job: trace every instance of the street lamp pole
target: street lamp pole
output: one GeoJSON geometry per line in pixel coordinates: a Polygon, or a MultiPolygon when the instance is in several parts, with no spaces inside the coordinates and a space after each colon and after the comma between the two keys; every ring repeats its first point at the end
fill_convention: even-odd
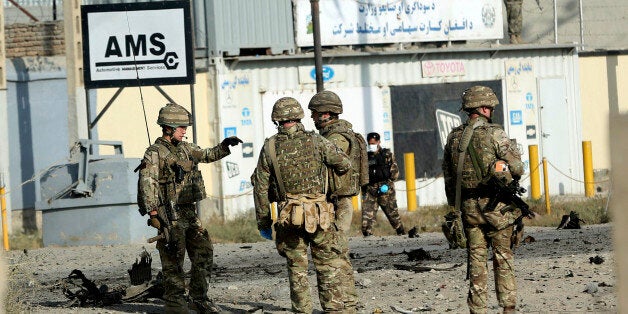
{"type": "Polygon", "coordinates": [[[319,0],[310,0],[311,6],[311,11],[313,27],[313,34],[314,50],[315,64],[316,86],[317,93],[324,90],[322,73],[322,57],[321,40],[320,31],[319,8],[319,0]]]}

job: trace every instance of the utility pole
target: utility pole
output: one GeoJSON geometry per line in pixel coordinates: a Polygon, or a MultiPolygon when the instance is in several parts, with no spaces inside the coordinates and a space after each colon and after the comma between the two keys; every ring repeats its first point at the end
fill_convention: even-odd
{"type": "Polygon", "coordinates": [[[68,133],[69,147],[72,147],[80,138],[89,138],[88,121],[88,114],[86,106],[86,93],[83,81],[83,69],[82,38],[80,8],[81,0],[67,0],[63,1],[64,17],[65,47],[66,57],[67,86],[68,104],[68,133]]]}
{"type": "Polygon", "coordinates": [[[314,49],[315,63],[316,85],[316,89],[318,93],[324,90],[323,80],[322,73],[322,59],[321,38],[320,31],[319,8],[319,0],[310,0],[311,4],[311,11],[313,27],[313,35],[314,49]]]}

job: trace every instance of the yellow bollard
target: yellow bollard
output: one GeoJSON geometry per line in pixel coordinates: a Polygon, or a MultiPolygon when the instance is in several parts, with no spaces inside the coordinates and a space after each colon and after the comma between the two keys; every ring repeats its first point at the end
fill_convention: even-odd
{"type": "Polygon", "coordinates": [[[352,197],[352,203],[354,212],[360,211],[359,210],[359,208],[358,195],[352,197]]]}
{"type": "Polygon", "coordinates": [[[541,195],[540,188],[540,175],[539,168],[538,149],[538,145],[529,145],[529,155],[530,177],[530,186],[531,184],[530,190],[532,199],[536,200],[540,199],[541,195]]]}
{"type": "Polygon", "coordinates": [[[592,150],[591,141],[582,141],[583,159],[584,174],[585,196],[588,197],[592,197],[595,195],[594,176],[593,172],[592,155],[592,150]]]}
{"type": "Polygon", "coordinates": [[[546,213],[547,215],[551,214],[549,187],[548,178],[547,165],[547,161],[545,157],[544,156],[542,160],[543,166],[544,186],[545,197],[546,213]]]}
{"type": "Polygon", "coordinates": [[[1,211],[2,227],[3,242],[4,250],[7,251],[9,250],[9,242],[7,224],[6,202],[5,197],[5,188],[3,184],[1,187],[0,185],[0,207],[1,211]]]}
{"type": "Polygon", "coordinates": [[[405,177],[406,181],[407,201],[407,210],[412,211],[416,210],[417,206],[416,195],[415,168],[414,159],[414,153],[405,153],[404,155],[405,177]]]}
{"type": "Polygon", "coordinates": [[[272,221],[276,221],[277,219],[276,203],[272,202],[274,203],[271,203],[271,217],[272,221]]]}

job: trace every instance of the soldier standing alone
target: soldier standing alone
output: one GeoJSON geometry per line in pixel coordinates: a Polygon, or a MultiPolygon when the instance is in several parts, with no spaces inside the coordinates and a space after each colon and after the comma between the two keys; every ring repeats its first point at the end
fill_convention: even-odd
{"type": "Polygon", "coordinates": [[[380,205],[391,225],[398,235],[405,235],[405,229],[403,225],[397,208],[396,193],[394,187],[394,181],[399,177],[399,170],[393,154],[389,149],[381,148],[380,143],[380,134],[373,132],[367,135],[368,144],[369,184],[363,188],[362,219],[362,232],[365,237],[372,235],[373,224],[376,220],[377,209],[380,205]]]}
{"type": "Polygon", "coordinates": [[[142,215],[149,214],[148,224],[160,231],[161,239],[157,241],[164,277],[165,313],[188,313],[188,303],[185,297],[185,286],[183,265],[186,249],[191,262],[189,292],[192,307],[202,313],[216,313],[220,310],[207,296],[208,284],[213,264],[213,246],[207,230],[203,228],[196,212],[196,203],[206,197],[202,176],[197,167],[198,162],[208,163],[216,161],[230,154],[229,146],[234,146],[243,141],[235,137],[227,138],[220,144],[212,148],[202,149],[194,144],[183,141],[188,126],[192,124],[191,114],[182,106],[175,104],[168,104],[160,109],[157,122],[162,128],[162,135],[147,149],[139,167],[138,196],[138,204],[142,215]]]}
{"type": "Polygon", "coordinates": [[[280,255],[286,258],[291,292],[292,311],[296,313],[311,313],[313,309],[308,279],[308,246],[310,248],[317,275],[319,300],[325,313],[355,313],[355,301],[347,295],[355,295],[354,277],[348,277],[352,267],[343,257],[343,247],[341,243],[342,232],[337,230],[334,221],[335,215],[333,206],[327,198],[327,172],[329,167],[340,174],[345,173],[351,168],[351,163],[347,155],[325,138],[313,132],[306,131],[300,121],[304,116],[303,109],[296,99],[289,97],[278,99],[273,107],[271,118],[278,126],[278,133],[267,139],[260,153],[258,163],[252,177],[257,221],[260,234],[267,239],[272,240],[270,203],[277,201],[279,216],[275,226],[277,249],[280,255]]]}
{"type": "Polygon", "coordinates": [[[498,303],[506,313],[514,313],[516,304],[516,280],[514,272],[514,257],[511,248],[514,215],[501,202],[493,210],[487,210],[486,206],[492,196],[490,190],[483,182],[492,175],[510,176],[518,180],[525,170],[517,147],[513,145],[507,135],[499,125],[491,123],[494,107],[500,103],[493,91],[486,86],[473,86],[462,93],[462,108],[470,117],[464,124],[455,128],[450,132],[445,148],[442,168],[445,180],[445,186],[448,204],[461,212],[467,240],[468,260],[469,291],[467,301],[471,313],[487,313],[488,247],[492,247],[496,291],[498,303]]]}

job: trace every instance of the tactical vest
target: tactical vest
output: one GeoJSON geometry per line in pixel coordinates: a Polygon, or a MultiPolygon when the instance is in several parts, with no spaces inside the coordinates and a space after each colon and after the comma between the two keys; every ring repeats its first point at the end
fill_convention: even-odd
{"type": "MultiPolygon", "coordinates": [[[[500,125],[487,123],[478,127],[474,131],[469,147],[473,146],[473,149],[467,149],[464,159],[461,182],[462,189],[473,189],[478,187],[489,174],[490,166],[494,164],[497,160],[493,146],[492,135],[494,129],[500,125]],[[476,164],[474,164],[474,159],[477,160],[476,164]],[[477,156],[473,158],[472,154],[477,156]]],[[[461,140],[465,124],[458,127],[452,131],[452,147],[457,148],[461,140]]],[[[455,170],[458,165],[459,151],[456,149],[452,149],[451,161],[455,170]]]]}
{"type": "Polygon", "coordinates": [[[387,162],[386,157],[388,154],[389,150],[385,148],[382,148],[379,153],[375,153],[371,152],[368,153],[369,173],[369,180],[371,184],[376,183],[382,182],[390,180],[391,176],[391,164],[387,162]]]}
{"type": "Polygon", "coordinates": [[[349,150],[347,154],[351,160],[352,166],[348,172],[342,175],[338,175],[335,171],[329,170],[330,180],[329,178],[332,195],[343,196],[353,196],[359,194],[361,186],[369,182],[361,178],[367,178],[368,164],[366,153],[366,143],[361,134],[355,132],[350,128],[350,124],[344,120],[340,120],[331,124],[323,130],[322,135],[327,138],[334,134],[339,134],[345,138],[349,143],[349,150]]]}
{"type": "Polygon", "coordinates": [[[299,132],[299,134],[289,135],[281,134],[277,134],[275,144],[276,149],[277,163],[280,169],[286,193],[298,194],[307,193],[324,193],[326,168],[322,163],[321,152],[317,146],[316,135],[312,132],[299,132]]]}
{"type": "Polygon", "coordinates": [[[189,143],[181,142],[178,146],[169,145],[157,142],[148,149],[151,150],[156,150],[159,155],[160,162],[160,166],[159,182],[162,195],[166,197],[165,201],[176,200],[176,204],[188,204],[196,202],[206,198],[204,183],[200,170],[198,170],[197,163],[191,158],[189,143]]]}

